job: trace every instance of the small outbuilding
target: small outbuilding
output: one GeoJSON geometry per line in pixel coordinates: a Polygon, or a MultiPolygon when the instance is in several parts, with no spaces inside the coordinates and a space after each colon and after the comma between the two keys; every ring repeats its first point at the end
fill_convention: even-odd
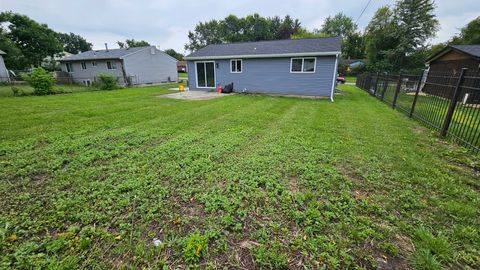
{"type": "MultiPolygon", "coordinates": [[[[471,78],[480,76],[480,45],[451,45],[444,48],[444,49],[427,59],[426,64],[428,67],[428,72],[426,78],[426,82],[422,90],[425,93],[449,99],[453,97],[455,87],[452,87],[457,83],[460,72],[463,68],[467,68],[465,75],[471,78]]],[[[480,81],[476,80],[468,79],[469,87],[464,89],[462,99],[464,103],[479,104],[480,102],[480,97],[476,91],[480,86],[480,81]]]]}
{"type": "Polygon", "coordinates": [[[338,63],[341,52],[341,37],[324,37],[322,38],[294,39],[209,45],[185,57],[187,63],[189,86],[191,90],[197,90],[214,89],[219,86],[223,86],[233,83],[233,92],[263,93],[272,94],[318,96],[333,98],[336,81],[338,63]]]}
{"type": "Polygon", "coordinates": [[[114,76],[120,85],[135,85],[150,84],[173,83],[178,81],[177,66],[177,60],[154,46],[139,47],[99,50],[93,50],[84,52],[60,59],[61,69],[69,74],[73,82],[88,85],[92,84],[97,78],[99,74],[108,74],[114,76]]]}
{"type": "Polygon", "coordinates": [[[454,75],[460,72],[461,68],[468,68],[468,74],[478,74],[480,71],[480,45],[451,45],[444,48],[444,49],[428,58],[426,62],[429,68],[429,72],[450,74],[454,75]]]}

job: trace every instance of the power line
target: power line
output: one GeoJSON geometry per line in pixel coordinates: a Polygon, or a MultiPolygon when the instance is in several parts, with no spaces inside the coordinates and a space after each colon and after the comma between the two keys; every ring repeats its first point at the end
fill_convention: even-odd
{"type": "Polygon", "coordinates": [[[368,7],[372,0],[369,0],[364,8],[358,17],[355,23],[356,24],[357,24],[359,20],[364,13],[365,11],[368,7]]]}

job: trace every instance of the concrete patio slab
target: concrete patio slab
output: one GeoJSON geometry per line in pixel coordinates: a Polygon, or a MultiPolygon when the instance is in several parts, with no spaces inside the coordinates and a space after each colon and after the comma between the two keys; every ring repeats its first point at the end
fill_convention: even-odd
{"type": "Polygon", "coordinates": [[[226,94],[214,92],[200,91],[184,91],[182,92],[160,95],[157,97],[163,98],[167,98],[183,100],[208,100],[220,97],[231,95],[232,94],[226,94]]]}

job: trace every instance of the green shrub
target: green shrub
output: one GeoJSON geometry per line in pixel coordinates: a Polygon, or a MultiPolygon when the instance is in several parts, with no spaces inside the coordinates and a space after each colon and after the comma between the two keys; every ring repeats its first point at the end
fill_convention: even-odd
{"type": "Polygon", "coordinates": [[[117,81],[116,83],[116,79],[114,76],[107,74],[101,74],[98,76],[98,80],[97,83],[99,88],[103,90],[113,90],[118,88],[117,81]]]}
{"type": "Polygon", "coordinates": [[[22,79],[23,79],[28,82],[30,86],[34,89],[33,94],[36,95],[48,95],[53,93],[53,87],[55,84],[55,80],[51,74],[42,68],[33,68],[31,74],[25,74],[27,73],[22,74],[22,79]]]}

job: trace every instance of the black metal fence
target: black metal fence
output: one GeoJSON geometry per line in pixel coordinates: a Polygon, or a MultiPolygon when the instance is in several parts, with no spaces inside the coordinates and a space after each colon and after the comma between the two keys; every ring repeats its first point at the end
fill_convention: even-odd
{"type": "Polygon", "coordinates": [[[362,74],[357,77],[356,85],[399,111],[419,121],[425,125],[439,132],[440,136],[449,138],[476,153],[480,153],[480,74],[470,74],[464,69],[457,74],[424,73],[419,75],[362,74]]]}

